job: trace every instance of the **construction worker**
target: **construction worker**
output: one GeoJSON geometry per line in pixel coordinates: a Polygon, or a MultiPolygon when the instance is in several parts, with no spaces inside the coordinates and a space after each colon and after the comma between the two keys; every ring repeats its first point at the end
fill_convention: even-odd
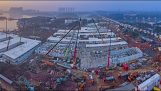
{"type": "Polygon", "coordinates": [[[94,72],[96,71],[92,70],[92,74],[96,73],[94,72]]]}
{"type": "Polygon", "coordinates": [[[72,63],[71,66],[71,68],[76,69],[78,68],[76,66],[75,63],[72,63]]]}
{"type": "Polygon", "coordinates": [[[90,81],[91,84],[94,85],[94,79],[92,75],[89,75],[90,81]]]}
{"type": "Polygon", "coordinates": [[[76,69],[77,69],[76,65],[76,61],[75,63],[74,61],[71,57],[71,65],[70,63],[71,67],[71,68],[76,69]]]}
{"type": "Polygon", "coordinates": [[[70,75],[71,74],[71,70],[69,69],[67,69],[67,71],[70,75]]]}
{"type": "Polygon", "coordinates": [[[72,76],[71,71],[70,69],[67,69],[67,74],[70,78],[72,76]]]}
{"type": "Polygon", "coordinates": [[[98,70],[95,70],[95,74],[98,75],[99,71],[98,73],[98,70]]]}

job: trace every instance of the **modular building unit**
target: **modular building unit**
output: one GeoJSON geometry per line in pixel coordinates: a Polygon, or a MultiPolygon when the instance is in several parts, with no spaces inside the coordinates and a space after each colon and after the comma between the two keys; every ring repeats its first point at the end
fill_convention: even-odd
{"type": "Polygon", "coordinates": [[[120,41],[118,42],[113,42],[110,44],[111,43],[101,44],[87,44],[86,46],[87,48],[96,47],[100,47],[108,46],[112,45],[110,46],[119,45],[117,46],[122,45],[127,45],[128,43],[124,41],[120,41]]]}
{"type": "Polygon", "coordinates": [[[160,81],[160,75],[158,74],[156,74],[154,75],[142,83],[138,85],[135,89],[137,91],[151,91],[153,88],[154,87],[158,85],[159,85],[160,81]]]}
{"type": "Polygon", "coordinates": [[[0,38],[0,42],[2,42],[10,39],[8,38],[10,37],[6,37],[5,35],[0,35],[1,37],[0,38]]]}
{"type": "Polygon", "coordinates": [[[10,84],[12,84],[14,82],[12,81],[1,74],[0,73],[0,78],[4,80],[6,82],[10,84]]]}
{"type": "MultiPolygon", "coordinates": [[[[121,41],[121,38],[120,37],[116,37],[114,38],[109,39],[111,38],[104,38],[102,39],[96,38],[82,39],[78,39],[78,42],[81,43],[91,44],[95,44],[102,43],[102,42],[106,43],[108,42],[109,44],[110,40],[113,42],[117,42],[121,41]],[[103,40],[104,41],[102,41],[102,40],[103,40]]],[[[58,37],[54,37],[52,36],[48,38],[48,42],[56,43],[57,42],[62,38],[58,37]]],[[[67,37],[63,39],[62,39],[61,43],[69,43],[70,41],[73,43],[76,41],[73,37],[72,41],[71,40],[72,37],[67,37]]],[[[126,42],[126,44],[127,44],[127,43],[126,42]]],[[[88,46],[88,45],[87,44],[87,46],[88,46]]]]}
{"type": "Polygon", "coordinates": [[[8,50],[13,48],[23,43],[21,42],[20,42],[18,37],[16,38],[12,38],[12,39],[1,42],[0,43],[0,52],[4,52],[7,51],[7,46],[8,48],[8,50]]]}
{"type": "Polygon", "coordinates": [[[128,49],[118,50],[120,51],[115,51],[111,53],[111,56],[115,56],[116,57],[112,57],[111,60],[111,65],[114,64],[123,63],[134,60],[143,56],[143,55],[142,51],[138,48],[126,48],[128,49]],[[125,56],[124,54],[125,52],[125,56]]]}
{"type": "Polygon", "coordinates": [[[12,64],[19,64],[23,62],[34,52],[35,48],[37,48],[39,46],[40,42],[40,41],[33,40],[24,38],[22,38],[22,42],[23,41],[25,42],[21,45],[19,45],[19,46],[12,49],[8,51],[3,53],[2,56],[2,58],[6,59],[8,61],[12,64]]]}

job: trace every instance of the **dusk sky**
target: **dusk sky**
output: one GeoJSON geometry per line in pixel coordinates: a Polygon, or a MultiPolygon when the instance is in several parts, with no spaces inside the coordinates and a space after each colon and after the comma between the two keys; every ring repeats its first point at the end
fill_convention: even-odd
{"type": "Polygon", "coordinates": [[[55,11],[60,7],[74,7],[76,11],[91,11],[98,10],[115,11],[147,11],[161,11],[161,1],[74,1],[76,2],[72,1],[0,1],[0,9],[3,9],[8,10],[10,6],[11,7],[24,7],[24,9],[34,9],[44,11],[55,11]]]}

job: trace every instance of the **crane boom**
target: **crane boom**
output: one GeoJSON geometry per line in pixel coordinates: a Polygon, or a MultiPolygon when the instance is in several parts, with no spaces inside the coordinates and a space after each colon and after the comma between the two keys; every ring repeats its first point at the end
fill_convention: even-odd
{"type": "Polygon", "coordinates": [[[81,29],[81,18],[80,18],[78,31],[77,34],[76,44],[74,50],[74,57],[73,55],[74,66],[76,64],[76,60],[77,52],[78,41],[79,35],[79,29],[81,29]]]}
{"type": "MultiPolygon", "coordinates": [[[[110,59],[111,53],[110,55],[111,51],[111,40],[112,30],[111,32],[110,39],[110,43],[108,51],[108,55],[107,62],[107,67],[111,66],[110,65],[110,59]]],[[[110,22],[109,20],[108,29],[109,29],[110,22]]]]}
{"type": "Polygon", "coordinates": [[[100,27],[99,29],[96,24],[94,19],[92,17],[92,20],[96,28],[97,32],[98,32],[101,39],[102,39],[102,44],[104,42],[102,37],[99,31],[100,27]]]}
{"type": "Polygon", "coordinates": [[[72,30],[76,27],[76,25],[74,26],[61,38],[49,51],[45,54],[46,56],[59,44],[70,32],[72,30]]]}

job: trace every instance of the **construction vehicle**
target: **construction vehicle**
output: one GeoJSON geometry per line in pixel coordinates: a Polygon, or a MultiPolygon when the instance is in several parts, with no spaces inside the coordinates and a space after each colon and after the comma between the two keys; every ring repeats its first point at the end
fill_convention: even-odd
{"type": "Polygon", "coordinates": [[[21,83],[25,84],[26,88],[27,86],[28,91],[34,91],[34,88],[26,78],[21,76],[19,79],[19,83],[21,83]]]}
{"type": "Polygon", "coordinates": [[[65,82],[67,80],[68,76],[64,76],[66,77],[61,77],[56,79],[55,84],[56,82],[56,86],[63,84],[63,82],[65,82]]]}
{"type": "Polygon", "coordinates": [[[159,87],[154,87],[152,91],[161,91],[161,89],[157,88],[159,87]]]}
{"type": "MultiPolygon", "coordinates": [[[[44,55],[44,60],[41,62],[43,62],[42,66],[43,65],[45,64],[49,66],[53,66],[55,65],[51,62],[48,61],[51,59],[53,59],[49,57],[49,53],[63,40],[72,30],[78,26],[77,24],[75,25],[62,37],[55,45],[50,48],[48,52],[44,55]]],[[[79,28],[78,31],[77,36],[76,45],[74,49],[74,55],[73,59],[74,59],[73,65],[75,66],[76,61],[75,63],[76,59],[76,51],[78,38],[79,28]]],[[[68,50],[64,49],[66,50],[65,53],[66,53],[65,56],[68,56],[67,53],[68,55],[68,50]]],[[[70,43],[67,47],[67,49],[69,45],[70,47],[70,43]]],[[[65,58],[69,59],[67,57],[65,58]]],[[[80,23],[79,26],[80,28],[80,23]]],[[[81,19],[80,20],[81,22],[81,19]]]]}
{"type": "Polygon", "coordinates": [[[41,61],[43,63],[40,65],[42,69],[46,69],[45,68],[54,66],[54,63],[53,63],[49,61],[49,58],[45,58],[45,59],[41,61]]]}
{"type": "Polygon", "coordinates": [[[84,91],[85,85],[86,83],[82,81],[83,82],[79,83],[78,87],[78,91],[84,91]]]}
{"type": "Polygon", "coordinates": [[[112,76],[108,77],[107,76],[104,80],[104,82],[111,82],[115,81],[115,78],[112,76]]]}
{"type": "Polygon", "coordinates": [[[125,72],[127,73],[123,73],[118,76],[119,79],[127,80],[129,75],[129,73],[125,72]]]}
{"type": "Polygon", "coordinates": [[[42,60],[43,64],[42,65],[54,66],[54,63],[51,62],[47,60],[42,60]]]}
{"type": "MultiPolygon", "coordinates": [[[[111,51],[111,41],[112,31],[109,32],[111,32],[110,39],[110,44],[108,50],[107,58],[106,62],[107,60],[106,65],[106,69],[108,70],[110,70],[108,69],[113,70],[113,68],[110,68],[110,61],[111,53],[110,55],[111,51]]],[[[94,24],[99,35],[102,40],[102,43],[104,43],[103,38],[101,35],[99,29],[101,29],[97,27],[97,24],[96,24],[94,19],[92,17],[92,20],[94,24]]],[[[111,23],[111,21],[106,19],[106,18],[103,17],[103,19],[106,21],[107,29],[108,27],[107,31],[110,27],[111,23]],[[107,24],[107,22],[108,22],[108,23],[107,24]]]]}
{"type": "Polygon", "coordinates": [[[122,63],[122,68],[124,71],[128,71],[128,66],[125,62],[123,65],[122,63]]]}
{"type": "Polygon", "coordinates": [[[25,83],[27,87],[29,90],[30,91],[34,91],[34,87],[32,86],[31,86],[30,82],[26,79],[25,78],[25,83]]]}
{"type": "Polygon", "coordinates": [[[161,63],[161,55],[157,54],[159,55],[155,55],[157,56],[153,59],[156,61],[160,61],[161,63]]]}
{"type": "Polygon", "coordinates": [[[128,79],[131,83],[131,81],[136,80],[134,79],[138,76],[138,72],[133,72],[135,73],[131,73],[128,77],[128,79]]]}
{"type": "Polygon", "coordinates": [[[93,75],[89,75],[89,83],[92,85],[94,85],[94,80],[93,75]]]}
{"type": "Polygon", "coordinates": [[[72,56],[68,54],[71,53],[72,50],[71,49],[72,44],[71,46],[72,42],[72,41],[74,37],[75,33],[75,30],[72,35],[72,37],[70,41],[67,45],[65,49],[64,50],[64,56],[66,57],[64,57],[68,65],[69,63],[70,65],[72,58],[69,56],[72,56]]]}

